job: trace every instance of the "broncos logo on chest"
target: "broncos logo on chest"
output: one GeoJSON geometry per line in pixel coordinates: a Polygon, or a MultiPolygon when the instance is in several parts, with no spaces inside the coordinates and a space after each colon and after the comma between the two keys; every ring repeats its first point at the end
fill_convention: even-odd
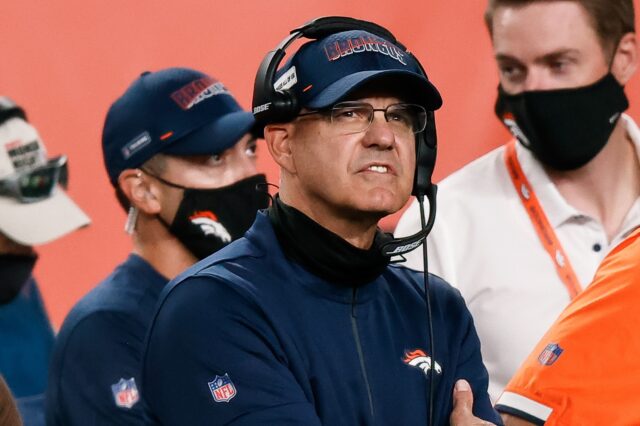
{"type": "MultiPolygon", "coordinates": [[[[403,362],[408,365],[423,370],[424,373],[427,374],[431,368],[432,362],[431,357],[422,350],[417,349],[410,352],[405,352],[405,357],[403,358],[403,362]]],[[[440,365],[435,361],[435,371],[438,375],[442,373],[442,369],[440,365]]]]}

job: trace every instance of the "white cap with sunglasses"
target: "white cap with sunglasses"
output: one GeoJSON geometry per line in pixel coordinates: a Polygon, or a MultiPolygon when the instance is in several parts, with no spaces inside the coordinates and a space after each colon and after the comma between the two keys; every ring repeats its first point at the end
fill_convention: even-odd
{"type": "Polygon", "coordinates": [[[8,111],[7,106],[11,108],[11,117],[0,123],[0,232],[15,242],[25,245],[36,245],[49,242],[90,223],[90,219],[66,194],[63,189],[68,181],[66,156],[48,159],[46,153],[46,149],[35,128],[25,121],[23,111],[14,104],[8,105],[4,101],[8,98],[1,98],[0,109],[8,111]]]}

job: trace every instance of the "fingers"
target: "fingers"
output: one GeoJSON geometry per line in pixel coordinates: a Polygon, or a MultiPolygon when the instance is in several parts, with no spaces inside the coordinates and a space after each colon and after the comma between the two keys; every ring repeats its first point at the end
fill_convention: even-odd
{"type": "Polygon", "coordinates": [[[465,411],[465,412],[472,413],[473,403],[473,395],[472,390],[468,382],[463,379],[459,379],[456,383],[454,389],[453,395],[454,409],[458,408],[465,411]]]}
{"type": "Polygon", "coordinates": [[[473,415],[473,395],[472,390],[468,382],[463,379],[461,379],[456,382],[453,393],[453,411],[450,417],[450,422],[451,426],[467,426],[494,425],[491,423],[478,418],[473,415]]]}
{"type": "Polygon", "coordinates": [[[473,396],[471,388],[469,384],[466,380],[461,379],[456,382],[453,393],[453,410],[450,417],[450,424],[453,426],[461,426],[472,425],[474,417],[472,412],[473,402],[473,396]]]}

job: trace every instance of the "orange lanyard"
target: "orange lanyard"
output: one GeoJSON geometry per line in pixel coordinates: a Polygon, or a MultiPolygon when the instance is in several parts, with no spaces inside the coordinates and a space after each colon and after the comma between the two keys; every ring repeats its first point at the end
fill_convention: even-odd
{"type": "Polygon", "coordinates": [[[562,247],[540,204],[534,191],[524,173],[517,158],[515,140],[506,145],[504,160],[513,184],[536,232],[541,243],[551,259],[556,268],[558,275],[569,293],[571,301],[582,290],[581,286],[567,256],[562,247]]]}

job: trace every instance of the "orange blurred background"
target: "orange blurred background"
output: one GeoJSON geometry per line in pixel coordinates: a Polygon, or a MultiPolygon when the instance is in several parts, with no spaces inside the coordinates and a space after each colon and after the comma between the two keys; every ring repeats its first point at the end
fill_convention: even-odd
{"type": "MultiPolygon", "coordinates": [[[[39,130],[51,155],[66,153],[70,159],[70,194],[92,219],[92,226],[37,249],[41,256],[35,272],[54,326],[58,328],[71,306],[110,272],[128,253],[131,244],[123,229],[125,216],[117,204],[103,166],[100,145],[103,120],[109,106],[142,71],[174,66],[185,66],[202,70],[222,80],[246,108],[250,107],[254,75],[261,58],[285,37],[289,30],[314,17],[330,15],[343,15],[374,21],[388,28],[416,54],[443,95],[445,105],[437,114],[439,154],[435,177],[439,180],[473,159],[506,141],[508,136],[493,114],[497,77],[489,39],[482,20],[485,0],[408,0],[390,1],[368,0],[238,0],[228,1],[204,0],[71,0],[49,1],[27,0],[13,1],[5,0],[0,3],[0,94],[10,96],[25,108],[30,120],[39,130]]],[[[260,148],[259,166],[274,184],[279,180],[265,146],[260,148]]],[[[640,107],[634,102],[640,93],[640,78],[636,77],[626,89],[632,104],[630,114],[640,118],[640,107]]],[[[392,229],[397,219],[397,214],[383,222],[385,228],[392,229]]],[[[47,211],[42,211],[42,220],[47,221],[47,211]]]]}

